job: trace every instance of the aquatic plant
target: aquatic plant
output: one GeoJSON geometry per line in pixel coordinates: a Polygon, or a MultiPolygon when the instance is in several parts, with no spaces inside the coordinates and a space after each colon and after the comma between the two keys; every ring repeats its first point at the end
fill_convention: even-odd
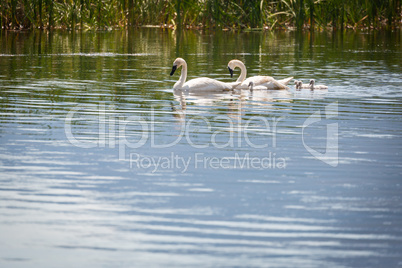
{"type": "Polygon", "coordinates": [[[87,28],[98,29],[133,26],[156,25],[167,27],[179,27],[230,28],[288,28],[292,27],[300,29],[308,28],[312,29],[330,27],[334,30],[348,28],[391,28],[400,27],[402,15],[401,0],[291,0],[266,1],[262,0],[233,0],[229,1],[219,0],[177,0],[171,1],[161,0],[38,0],[2,0],[0,4],[0,21],[2,29],[50,28],[83,29],[87,28]]]}

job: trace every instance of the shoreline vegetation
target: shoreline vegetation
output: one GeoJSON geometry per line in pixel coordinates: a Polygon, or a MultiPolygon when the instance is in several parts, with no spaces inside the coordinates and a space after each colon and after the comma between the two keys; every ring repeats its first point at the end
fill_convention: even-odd
{"type": "Polygon", "coordinates": [[[374,29],[389,29],[402,28],[402,15],[401,0],[277,0],[273,1],[261,0],[256,1],[238,0],[176,0],[172,1],[160,0],[16,0],[2,0],[0,4],[0,19],[1,29],[12,30],[43,29],[90,30],[108,30],[117,28],[138,27],[183,28],[191,29],[256,30],[275,30],[279,29],[292,30],[319,30],[330,29],[334,30],[353,29],[369,30],[374,29]]]}

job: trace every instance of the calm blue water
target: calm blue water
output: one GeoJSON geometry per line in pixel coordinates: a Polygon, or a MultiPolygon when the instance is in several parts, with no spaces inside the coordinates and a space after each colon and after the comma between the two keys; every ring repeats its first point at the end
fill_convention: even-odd
{"type": "Polygon", "coordinates": [[[61,32],[0,32],[0,267],[7,267],[293,267],[402,267],[402,90],[402,53],[401,32],[347,33],[343,34],[321,33],[314,34],[278,33],[177,32],[155,29],[138,29],[131,31],[73,33],[61,32]],[[189,78],[205,76],[232,82],[226,65],[234,57],[246,63],[249,75],[270,75],[280,79],[292,76],[307,83],[310,77],[330,88],[325,91],[295,90],[292,83],[289,90],[242,92],[209,95],[173,93],[172,87],[181,74],[169,75],[175,57],[183,57],[189,65],[189,78]]]}

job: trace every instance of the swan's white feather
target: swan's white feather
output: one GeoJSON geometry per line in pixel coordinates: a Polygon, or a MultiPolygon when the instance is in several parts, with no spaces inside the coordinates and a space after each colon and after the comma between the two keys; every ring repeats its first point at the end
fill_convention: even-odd
{"type": "Polygon", "coordinates": [[[295,83],[295,88],[298,89],[309,89],[311,88],[310,84],[303,84],[302,81],[300,81],[296,80],[295,83]]]}
{"type": "MultiPolygon", "coordinates": [[[[276,80],[272,77],[268,76],[254,76],[246,79],[238,86],[238,88],[243,89],[247,89],[250,82],[253,82],[255,86],[254,85],[254,89],[258,90],[259,89],[263,89],[267,90],[268,89],[288,89],[288,87],[284,84],[279,81],[281,80],[276,80]]],[[[286,79],[287,82],[294,78],[293,77],[286,79]]]]}
{"type": "Polygon", "coordinates": [[[324,85],[315,85],[315,81],[316,80],[312,79],[310,81],[310,86],[311,90],[316,90],[314,89],[323,90],[328,89],[328,87],[324,85]]]}
{"type": "Polygon", "coordinates": [[[277,80],[279,83],[285,85],[285,86],[289,84],[289,82],[295,77],[288,77],[288,78],[277,80]]]}
{"type": "Polygon", "coordinates": [[[252,82],[254,83],[254,89],[258,90],[258,89],[262,88],[267,89],[288,89],[287,84],[294,78],[292,77],[280,80],[276,80],[270,76],[256,76],[250,77],[246,79],[247,73],[246,67],[245,67],[244,63],[238,60],[231,60],[228,64],[229,69],[232,75],[234,68],[239,67],[241,70],[241,74],[237,80],[242,82],[236,89],[249,89],[249,83],[252,82]]]}
{"type": "Polygon", "coordinates": [[[196,78],[188,81],[184,83],[183,87],[179,87],[175,86],[180,82],[175,83],[174,89],[179,89],[187,91],[197,90],[198,91],[229,91],[233,89],[235,87],[241,83],[226,83],[213,79],[205,77],[200,77],[202,78],[196,78]]]}
{"type": "Polygon", "coordinates": [[[328,86],[322,85],[314,85],[313,89],[320,89],[318,90],[328,89],[328,86]]]}
{"type": "Polygon", "coordinates": [[[220,92],[232,90],[238,86],[240,82],[229,83],[225,83],[217,80],[205,77],[197,78],[190,80],[186,82],[187,74],[187,64],[185,60],[181,58],[177,58],[174,62],[171,74],[172,76],[178,67],[182,66],[182,71],[181,75],[179,79],[174,86],[174,90],[192,91],[215,92],[220,92]]]}

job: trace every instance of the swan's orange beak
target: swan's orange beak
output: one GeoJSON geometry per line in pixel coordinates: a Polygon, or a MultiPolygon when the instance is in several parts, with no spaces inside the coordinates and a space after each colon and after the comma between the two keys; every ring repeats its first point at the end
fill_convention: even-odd
{"type": "Polygon", "coordinates": [[[233,71],[234,73],[233,69],[231,69],[228,65],[228,69],[230,73],[231,77],[233,77],[233,71]]]}
{"type": "Polygon", "coordinates": [[[170,74],[171,77],[175,72],[177,68],[177,65],[173,65],[172,70],[170,74]]]}

